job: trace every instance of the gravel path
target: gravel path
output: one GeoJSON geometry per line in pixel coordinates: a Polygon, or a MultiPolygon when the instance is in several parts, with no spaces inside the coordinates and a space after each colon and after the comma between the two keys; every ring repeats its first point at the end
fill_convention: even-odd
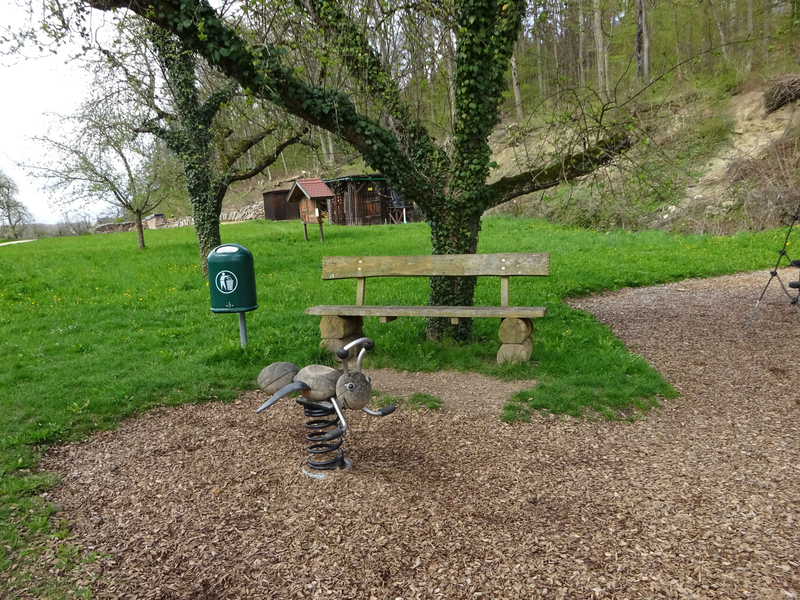
{"type": "Polygon", "coordinates": [[[301,412],[288,400],[257,416],[252,411],[263,399],[261,392],[246,393],[236,404],[189,406],[149,413],[87,443],[54,449],[42,466],[64,473],[63,483],[48,498],[65,508],[61,516],[73,520],[77,541],[113,557],[87,564],[85,576],[99,575],[94,594],[100,598],[594,598],[795,598],[800,591],[800,445],[798,438],[800,326],[793,308],[772,289],[750,331],[741,330],[766,277],[759,273],[622,291],[573,303],[592,312],[632,348],[643,354],[681,390],[682,397],[634,424],[539,418],[528,424],[501,424],[496,416],[473,411],[399,411],[383,420],[353,414],[345,449],[356,467],[318,483],[299,474],[302,451],[301,412]]]}
{"type": "Polygon", "coordinates": [[[32,242],[37,240],[31,239],[27,239],[29,240],[19,240],[1,243],[0,242],[0,247],[5,246],[32,242]]]}

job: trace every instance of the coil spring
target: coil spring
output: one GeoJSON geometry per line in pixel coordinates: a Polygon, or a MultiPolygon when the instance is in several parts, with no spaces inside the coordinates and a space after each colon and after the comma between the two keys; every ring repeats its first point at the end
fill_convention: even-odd
{"type": "Polygon", "coordinates": [[[332,405],[327,403],[316,403],[312,406],[307,403],[303,403],[304,415],[309,418],[304,425],[310,431],[305,438],[312,443],[306,448],[309,453],[308,464],[312,469],[325,470],[344,469],[346,465],[342,448],[342,436],[328,441],[322,441],[322,437],[329,431],[338,426],[340,421],[332,405]],[[316,461],[316,457],[324,458],[322,455],[328,455],[335,452],[334,457],[316,461]]]}

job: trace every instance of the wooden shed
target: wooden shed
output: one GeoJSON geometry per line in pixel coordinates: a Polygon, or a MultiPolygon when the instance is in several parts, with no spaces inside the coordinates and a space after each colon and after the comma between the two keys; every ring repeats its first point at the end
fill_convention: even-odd
{"type": "Polygon", "coordinates": [[[334,194],[324,182],[319,178],[310,178],[308,179],[297,179],[287,195],[288,202],[293,203],[298,203],[300,216],[301,220],[305,223],[317,223],[322,221],[328,211],[327,201],[333,198],[334,194]]]}
{"type": "Polygon", "coordinates": [[[329,223],[350,226],[373,225],[403,222],[403,213],[411,222],[413,214],[413,206],[407,204],[389,188],[385,177],[381,174],[365,174],[367,175],[347,176],[325,181],[334,193],[334,197],[328,202],[329,223]]]}
{"type": "Polygon", "coordinates": [[[342,225],[371,225],[384,224],[388,219],[388,207],[390,199],[386,178],[381,173],[355,176],[347,176],[325,181],[334,193],[334,197],[329,203],[329,213],[330,223],[342,225]]]}
{"type": "Polygon", "coordinates": [[[274,221],[295,220],[300,219],[300,211],[299,202],[288,202],[288,195],[290,190],[271,190],[263,193],[264,209],[265,219],[274,221]]]}

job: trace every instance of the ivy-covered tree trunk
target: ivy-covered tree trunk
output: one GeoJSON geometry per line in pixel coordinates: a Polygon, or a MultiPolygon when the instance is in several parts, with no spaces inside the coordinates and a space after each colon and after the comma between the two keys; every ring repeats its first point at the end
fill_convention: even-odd
{"type": "Polygon", "coordinates": [[[206,164],[201,156],[184,157],[185,163],[184,168],[187,176],[189,196],[193,211],[194,225],[198,242],[201,267],[204,276],[208,276],[207,258],[212,249],[222,244],[219,219],[221,207],[218,203],[215,183],[212,177],[212,171],[206,164]]]}
{"type": "MultiPolygon", "coordinates": [[[[429,217],[433,254],[473,254],[477,252],[481,215],[471,211],[452,212],[442,211],[429,217]]],[[[476,277],[431,277],[430,282],[429,306],[472,306],[476,281],[476,277]]],[[[438,340],[448,332],[452,332],[454,339],[467,340],[472,336],[472,319],[462,320],[458,326],[451,325],[450,320],[445,318],[430,318],[427,324],[427,335],[429,339],[438,340]]]]}
{"type": "Polygon", "coordinates": [[[177,117],[169,127],[163,127],[154,123],[148,123],[144,129],[162,139],[173,153],[181,159],[186,176],[190,202],[193,210],[194,226],[198,240],[201,268],[204,276],[208,276],[207,257],[211,250],[221,244],[219,219],[222,201],[217,202],[217,184],[214,167],[210,164],[213,142],[210,129],[215,116],[221,104],[230,97],[231,90],[227,88],[213,93],[202,103],[198,96],[195,63],[192,51],[188,50],[168,32],[152,26],[149,30],[149,37],[164,68],[177,108],[177,117]]]}
{"type": "MultiPolygon", "coordinates": [[[[491,165],[491,149],[488,143],[489,135],[499,120],[499,102],[506,87],[505,74],[519,30],[525,2],[498,2],[494,0],[461,0],[458,20],[454,133],[454,151],[451,163],[448,192],[426,208],[432,235],[433,254],[473,254],[477,252],[481,215],[490,204],[492,194],[486,185],[491,165]]],[[[432,277],[429,305],[472,306],[474,301],[475,277],[432,277]]],[[[445,319],[430,319],[427,328],[428,338],[438,339],[451,327],[454,339],[466,341],[472,336],[472,320],[467,318],[454,327],[445,319]]]]}
{"type": "Polygon", "coordinates": [[[139,249],[145,249],[145,244],[141,211],[134,212],[134,219],[136,231],[137,232],[138,244],[139,249]]]}

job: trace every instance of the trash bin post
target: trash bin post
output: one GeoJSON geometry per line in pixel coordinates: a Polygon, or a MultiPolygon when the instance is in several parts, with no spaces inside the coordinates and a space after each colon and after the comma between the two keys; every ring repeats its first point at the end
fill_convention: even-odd
{"type": "Polygon", "coordinates": [[[240,341],[240,345],[243,349],[247,343],[246,312],[244,312],[238,312],[239,319],[240,341]]]}

